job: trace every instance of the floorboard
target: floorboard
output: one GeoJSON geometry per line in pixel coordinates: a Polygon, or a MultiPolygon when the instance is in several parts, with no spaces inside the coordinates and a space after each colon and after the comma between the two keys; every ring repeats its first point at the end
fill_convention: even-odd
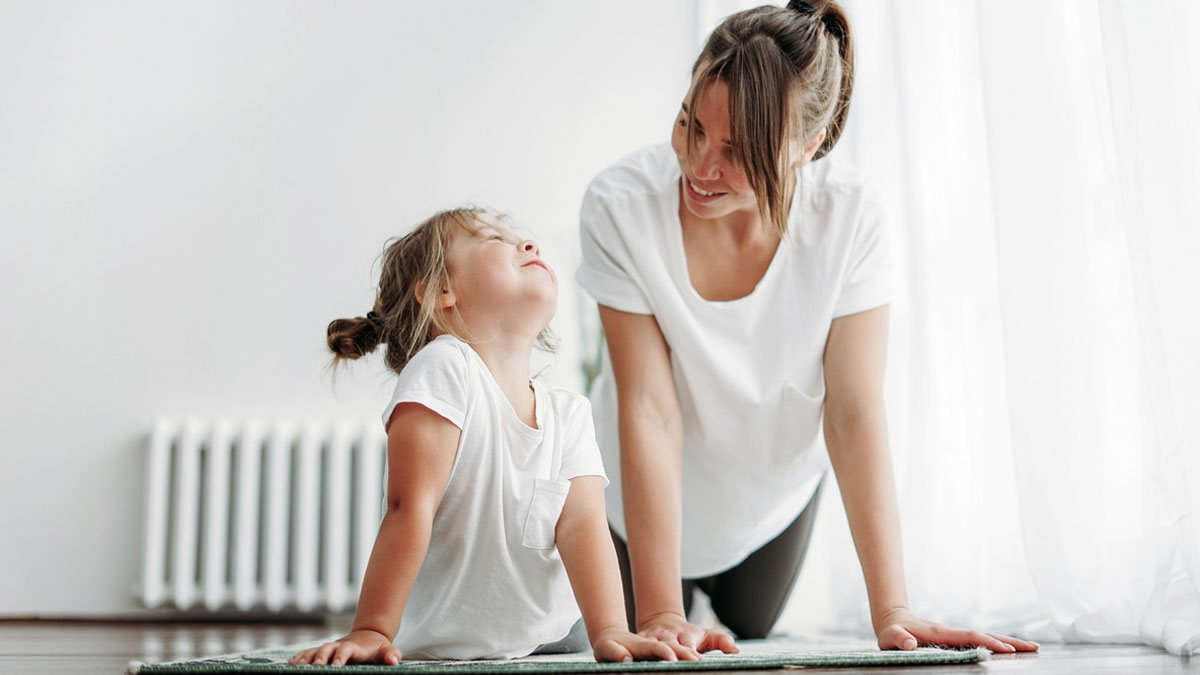
{"type": "MultiPolygon", "coordinates": [[[[231,624],[46,621],[0,621],[0,673],[47,673],[52,675],[83,673],[123,673],[129,660],[156,662],[251,650],[322,639],[335,632],[322,624],[231,624]]],[[[873,668],[859,671],[843,668],[808,668],[808,672],[845,674],[856,672],[892,675],[920,673],[924,675],[1006,675],[1121,674],[1140,675],[1186,673],[1200,675],[1200,659],[1179,658],[1156,648],[1128,645],[1075,645],[1043,644],[1041,652],[1030,655],[996,655],[978,666],[937,666],[918,668],[873,668]]]]}

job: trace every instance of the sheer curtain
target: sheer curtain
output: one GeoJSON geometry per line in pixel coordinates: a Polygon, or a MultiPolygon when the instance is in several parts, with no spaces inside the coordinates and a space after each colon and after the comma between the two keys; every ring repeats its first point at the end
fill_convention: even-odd
{"type": "MultiPolygon", "coordinates": [[[[897,294],[893,307],[888,389],[892,449],[897,471],[910,601],[927,618],[1049,640],[1147,643],[1180,654],[1200,654],[1200,47],[1200,6],[1178,0],[963,2],[958,0],[846,1],[857,38],[857,82],[847,134],[832,156],[864,168],[878,186],[891,220],[897,294]]],[[[806,570],[781,627],[870,632],[864,591],[836,491],[827,489],[814,544],[815,569],[806,570]]],[[[727,13],[758,3],[700,3],[702,34],[727,13]]]]}

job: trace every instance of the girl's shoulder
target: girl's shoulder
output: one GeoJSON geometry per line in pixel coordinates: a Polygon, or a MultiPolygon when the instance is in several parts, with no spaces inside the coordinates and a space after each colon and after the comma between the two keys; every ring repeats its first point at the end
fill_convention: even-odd
{"type": "Polygon", "coordinates": [[[406,381],[425,378],[432,374],[441,374],[465,381],[471,368],[471,348],[459,338],[445,333],[437,337],[426,344],[409,360],[400,373],[399,387],[406,381]]]}
{"type": "Polygon", "coordinates": [[[587,397],[577,392],[548,383],[543,377],[539,376],[535,378],[539,387],[544,393],[553,414],[561,424],[583,415],[590,419],[591,413],[591,403],[587,397]]]}

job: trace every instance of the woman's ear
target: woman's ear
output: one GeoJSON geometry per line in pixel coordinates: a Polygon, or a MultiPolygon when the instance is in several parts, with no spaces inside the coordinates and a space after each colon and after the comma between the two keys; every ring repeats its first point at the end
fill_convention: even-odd
{"type": "Polygon", "coordinates": [[[793,163],[794,167],[798,168],[809,162],[824,142],[827,136],[827,128],[822,128],[803,150],[798,160],[793,163]]]}
{"type": "MultiPolygon", "coordinates": [[[[439,309],[448,309],[452,307],[456,304],[456,298],[454,293],[447,285],[443,285],[440,292],[441,296],[440,298],[439,309]]],[[[426,285],[422,282],[418,282],[414,289],[414,294],[419,304],[424,304],[426,285]]]]}

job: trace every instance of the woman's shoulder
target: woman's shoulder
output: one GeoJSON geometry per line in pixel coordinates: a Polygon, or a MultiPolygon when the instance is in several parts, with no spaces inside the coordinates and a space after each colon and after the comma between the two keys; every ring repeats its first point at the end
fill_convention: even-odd
{"type": "Polygon", "coordinates": [[[830,157],[826,157],[809,163],[804,167],[802,183],[811,189],[845,195],[864,195],[873,191],[870,178],[867,173],[855,165],[830,157]]]}
{"type": "Polygon", "coordinates": [[[678,176],[678,164],[669,143],[664,142],[639,149],[622,158],[600,172],[590,183],[585,194],[585,204],[596,201],[611,202],[625,202],[633,200],[650,200],[664,196],[672,187],[678,176]]]}

